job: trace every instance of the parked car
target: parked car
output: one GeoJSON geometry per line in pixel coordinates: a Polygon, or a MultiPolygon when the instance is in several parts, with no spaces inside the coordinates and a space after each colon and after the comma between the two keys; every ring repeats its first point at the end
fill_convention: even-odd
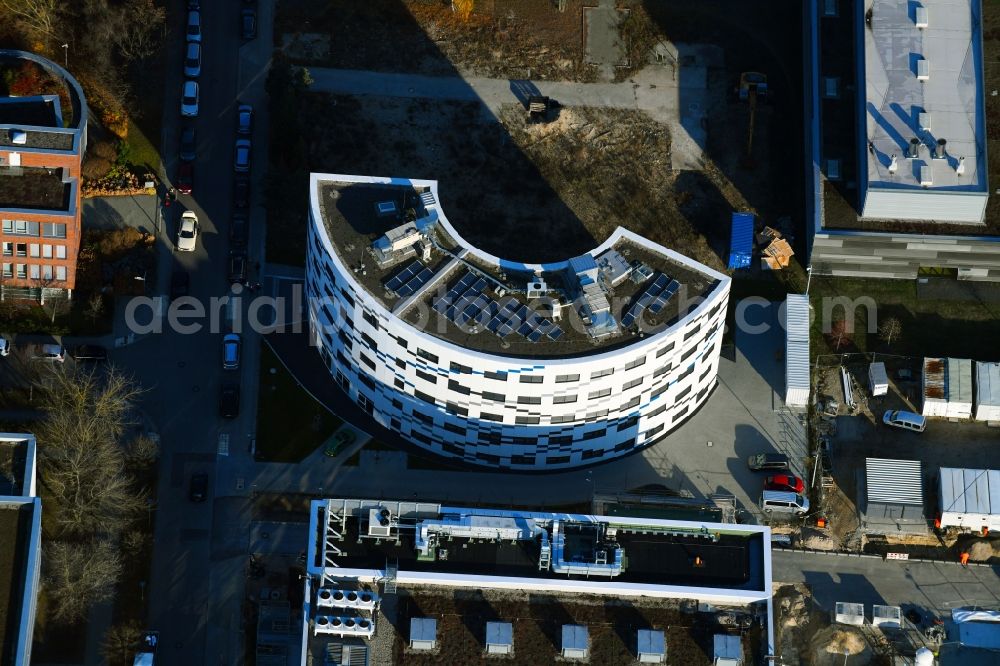
{"type": "Polygon", "coordinates": [[[248,240],[248,220],[245,214],[238,213],[233,215],[229,228],[229,237],[231,248],[236,249],[242,249],[246,248],[248,240]]]}
{"type": "Polygon", "coordinates": [[[199,110],[199,87],[197,82],[188,80],[183,85],[181,103],[181,115],[185,117],[197,117],[199,110]]]}
{"type": "Polygon", "coordinates": [[[926,427],[926,418],[922,415],[911,412],[900,410],[887,410],[883,416],[883,421],[884,425],[895,427],[914,432],[923,432],[926,427]]]}
{"type": "Polygon", "coordinates": [[[108,360],[108,353],[106,348],[100,345],[90,344],[76,346],[71,352],[71,356],[78,362],[104,362],[108,360]]]}
{"type": "Polygon", "coordinates": [[[190,195],[193,189],[193,162],[181,162],[178,167],[176,187],[179,192],[190,195]]]}
{"type": "Polygon", "coordinates": [[[793,475],[787,474],[777,474],[766,478],[764,486],[765,490],[781,491],[790,492],[801,494],[805,489],[803,480],[793,475]]]}
{"type": "Polygon", "coordinates": [[[256,10],[251,8],[246,8],[241,11],[241,20],[240,25],[242,38],[248,40],[256,38],[257,34],[257,19],[256,10]]]}
{"type": "Polygon", "coordinates": [[[184,64],[184,76],[192,79],[200,77],[202,55],[200,42],[188,42],[186,50],[186,54],[184,64]]]}
{"type": "Polygon", "coordinates": [[[342,450],[346,447],[351,445],[356,439],[355,433],[351,430],[345,429],[340,429],[333,437],[328,445],[324,448],[324,455],[331,457],[335,457],[342,450]]]}
{"type": "Polygon", "coordinates": [[[248,135],[252,134],[253,116],[253,109],[251,105],[245,104],[241,104],[238,108],[238,120],[237,133],[241,135],[248,135]]]}
{"type": "Polygon", "coordinates": [[[244,209],[248,208],[250,200],[250,185],[249,178],[238,176],[234,182],[233,193],[233,206],[238,209],[244,209]]]}
{"type": "Polygon", "coordinates": [[[238,385],[232,384],[226,384],[221,387],[219,398],[219,412],[221,417],[229,419],[235,418],[239,415],[240,393],[240,389],[238,385]]]}
{"type": "Polygon", "coordinates": [[[182,130],[181,135],[179,156],[181,160],[190,162],[194,160],[196,156],[196,134],[195,129],[189,127],[182,130]]]}
{"type": "Polygon", "coordinates": [[[234,333],[224,335],[222,347],[223,365],[223,370],[235,370],[239,368],[241,352],[241,339],[239,335],[234,333]]]}
{"type": "Polygon", "coordinates": [[[190,277],[187,272],[178,270],[173,273],[171,277],[170,292],[170,296],[171,300],[188,295],[190,283],[190,277]]]}
{"type": "Polygon", "coordinates": [[[201,42],[202,34],[201,27],[200,12],[197,10],[190,10],[187,15],[186,38],[186,42],[201,42]]]}
{"type": "Polygon", "coordinates": [[[10,341],[5,338],[0,337],[0,357],[5,357],[9,355],[11,349],[11,345],[10,341]]]}
{"type": "Polygon", "coordinates": [[[229,259],[228,278],[230,283],[245,283],[247,278],[247,256],[241,252],[235,252],[230,255],[229,259]]]}
{"type": "Polygon", "coordinates": [[[760,508],[766,513],[781,513],[799,515],[808,514],[810,506],[808,498],[795,493],[765,490],[762,493],[759,504],[760,508]]]}
{"type": "Polygon", "coordinates": [[[35,347],[33,357],[35,360],[39,360],[57,362],[64,362],[65,358],[65,349],[59,344],[40,344],[35,347]]]}
{"type": "Polygon", "coordinates": [[[177,249],[181,251],[193,251],[196,247],[199,230],[199,223],[196,215],[193,211],[187,210],[182,214],[177,236],[177,249]]]}
{"type": "Polygon", "coordinates": [[[189,499],[193,502],[203,502],[207,498],[208,482],[208,475],[204,473],[196,473],[191,476],[189,490],[189,499]]]}
{"type": "Polygon", "coordinates": [[[236,172],[243,173],[249,172],[250,168],[251,150],[251,140],[243,138],[237,140],[235,144],[234,155],[234,168],[236,172]]]}
{"type": "Polygon", "coordinates": [[[776,453],[758,453],[748,457],[747,464],[749,469],[753,471],[784,471],[789,469],[789,460],[784,454],[776,453]]]}

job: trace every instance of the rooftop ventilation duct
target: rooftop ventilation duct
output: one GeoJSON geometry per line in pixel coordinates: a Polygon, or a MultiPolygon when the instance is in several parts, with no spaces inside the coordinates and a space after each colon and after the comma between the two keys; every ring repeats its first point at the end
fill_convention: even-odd
{"type": "Polygon", "coordinates": [[[27,141],[27,132],[22,130],[12,129],[9,132],[11,143],[15,145],[25,145],[27,141]]]}
{"type": "Polygon", "coordinates": [[[918,115],[918,122],[921,129],[925,131],[930,131],[932,128],[931,121],[931,117],[930,113],[924,112],[920,112],[918,115]]]}
{"type": "Polygon", "coordinates": [[[922,58],[916,61],[916,76],[919,81],[925,81],[929,80],[930,73],[929,70],[929,62],[926,58],[922,58]]]}
{"type": "Polygon", "coordinates": [[[920,185],[924,188],[930,188],[933,184],[932,168],[928,165],[920,166],[920,185]]]}
{"type": "Polygon", "coordinates": [[[919,152],[920,140],[917,137],[911,138],[907,152],[907,159],[917,159],[919,156],[919,152]]]}
{"type": "Polygon", "coordinates": [[[915,9],[914,19],[915,25],[918,29],[923,29],[927,28],[929,24],[928,9],[923,6],[917,6],[915,9]]]}

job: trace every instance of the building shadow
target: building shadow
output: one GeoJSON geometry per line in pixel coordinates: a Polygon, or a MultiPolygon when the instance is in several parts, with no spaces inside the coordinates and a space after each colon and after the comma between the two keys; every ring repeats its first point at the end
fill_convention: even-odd
{"type": "Polygon", "coordinates": [[[474,640],[485,650],[486,644],[486,626],[488,622],[497,621],[501,619],[497,612],[480,590],[469,591],[465,590],[456,590],[453,597],[455,610],[461,617],[462,624],[469,632],[474,640]]]}
{"type": "Polygon", "coordinates": [[[575,624],[575,620],[563,605],[553,597],[545,595],[529,594],[528,607],[533,620],[538,624],[541,631],[551,643],[558,653],[562,647],[562,626],[570,624],[575,624]]]}
{"type": "Polygon", "coordinates": [[[612,619],[614,633],[634,658],[638,660],[637,647],[637,630],[650,628],[649,622],[643,613],[629,601],[605,600],[604,605],[605,614],[612,619]]]}
{"type": "Polygon", "coordinates": [[[803,571],[805,581],[811,591],[814,604],[818,609],[829,612],[832,622],[837,602],[857,603],[864,604],[866,617],[870,619],[873,604],[885,604],[884,598],[880,595],[867,577],[859,574],[848,574],[844,573],[836,574],[836,578],[827,571],[803,571]]]}

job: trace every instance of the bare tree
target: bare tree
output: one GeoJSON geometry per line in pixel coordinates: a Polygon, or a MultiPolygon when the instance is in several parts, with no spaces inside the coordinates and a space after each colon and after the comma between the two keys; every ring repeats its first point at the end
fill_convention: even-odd
{"type": "Polygon", "coordinates": [[[159,7],[151,0],[130,0],[120,8],[117,15],[115,43],[121,56],[126,60],[131,62],[142,61],[157,51],[162,40],[162,29],[166,15],[164,7],[159,7]]]}
{"type": "Polygon", "coordinates": [[[127,427],[131,404],[140,391],[129,380],[112,369],[102,380],[90,373],[53,367],[44,387],[44,407],[47,414],[38,431],[41,474],[44,488],[58,509],[53,513],[55,524],[66,534],[81,536],[102,533],[120,533],[145,508],[146,492],[138,488],[133,476],[127,469],[125,452],[119,441],[127,427]]]}
{"type": "Polygon", "coordinates": [[[43,41],[55,38],[60,33],[62,0],[0,0],[0,6],[13,15],[19,23],[32,38],[43,41]]]}
{"type": "Polygon", "coordinates": [[[895,317],[889,317],[883,321],[879,328],[879,336],[887,345],[891,347],[892,343],[900,338],[902,333],[902,325],[900,320],[895,317]]]}
{"type": "Polygon", "coordinates": [[[114,595],[116,585],[122,573],[122,564],[116,544],[110,541],[100,540],[80,543],[73,543],[61,541],[51,541],[46,547],[44,562],[46,571],[45,582],[52,605],[52,618],[59,622],[72,623],[83,619],[92,604],[111,599],[114,595]]]}
{"type": "MultiPolygon", "coordinates": [[[[51,296],[44,298],[40,304],[43,311],[49,316],[52,323],[55,323],[56,318],[69,312],[71,305],[70,300],[63,296],[51,296]]],[[[51,280],[48,283],[40,282],[43,289],[47,287],[47,284],[51,284],[51,280]]]]}
{"type": "Polygon", "coordinates": [[[101,647],[101,653],[111,666],[130,666],[133,655],[137,650],[143,634],[141,627],[137,620],[129,620],[109,627],[104,636],[101,647]]]}
{"type": "Polygon", "coordinates": [[[128,444],[126,450],[126,456],[129,463],[138,467],[149,467],[155,462],[159,455],[159,444],[152,438],[147,435],[143,434],[132,439],[128,444]]]}
{"type": "Polygon", "coordinates": [[[91,295],[87,302],[85,314],[94,324],[102,316],[105,306],[103,294],[98,291],[91,295]]]}

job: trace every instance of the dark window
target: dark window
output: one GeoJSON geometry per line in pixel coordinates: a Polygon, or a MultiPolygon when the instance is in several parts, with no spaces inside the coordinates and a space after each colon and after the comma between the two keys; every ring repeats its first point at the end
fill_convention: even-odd
{"type": "Polygon", "coordinates": [[[401,410],[402,408],[402,403],[400,400],[393,398],[391,402],[392,405],[394,409],[401,410]]]}
{"type": "Polygon", "coordinates": [[[519,378],[520,383],[532,384],[536,384],[543,383],[543,376],[539,375],[520,375],[519,378]]]}
{"type": "Polygon", "coordinates": [[[418,411],[414,410],[412,414],[414,418],[420,421],[429,425],[433,425],[434,421],[433,417],[418,411]]]}
{"type": "Polygon", "coordinates": [[[540,418],[536,416],[516,416],[515,423],[519,425],[536,425],[540,423],[540,418]]]}
{"type": "Polygon", "coordinates": [[[471,394],[471,389],[465,386],[454,380],[449,380],[448,384],[448,388],[451,390],[464,395],[468,395],[471,394]]]}
{"type": "Polygon", "coordinates": [[[689,331],[684,335],[684,340],[687,340],[695,336],[701,329],[701,324],[695,327],[689,331]]]}
{"type": "Polygon", "coordinates": [[[636,396],[630,400],[619,408],[622,411],[634,408],[639,405],[641,400],[640,396],[636,396]]]}
{"type": "Polygon", "coordinates": [[[371,359],[364,353],[360,353],[359,356],[361,361],[373,371],[377,370],[375,362],[371,359]]]}
{"type": "Polygon", "coordinates": [[[396,339],[397,344],[403,348],[404,349],[406,349],[408,345],[407,340],[401,337],[398,336],[394,339],[396,339]]]}
{"type": "Polygon", "coordinates": [[[395,378],[394,381],[394,385],[397,389],[402,390],[404,389],[405,385],[404,381],[403,380],[399,378],[395,378]]]}
{"type": "Polygon", "coordinates": [[[345,289],[341,288],[340,290],[343,298],[350,306],[351,308],[355,308],[355,302],[353,298],[345,289]]]}
{"type": "Polygon", "coordinates": [[[447,431],[464,436],[466,432],[465,428],[463,428],[455,424],[449,422],[445,422],[443,427],[447,431]]]}
{"type": "Polygon", "coordinates": [[[346,349],[351,350],[353,345],[353,342],[349,335],[341,328],[338,332],[338,337],[341,341],[346,349]]]}
{"type": "Polygon", "coordinates": [[[678,394],[675,398],[675,400],[680,400],[687,396],[692,391],[692,387],[688,386],[678,394]]]}
{"type": "Polygon", "coordinates": [[[588,394],[588,399],[591,400],[602,398],[610,395],[612,390],[611,388],[607,388],[592,392],[588,394]]]}
{"type": "Polygon", "coordinates": [[[480,419],[485,420],[499,422],[503,422],[503,417],[500,415],[484,412],[480,412],[480,419]]]}
{"type": "Polygon", "coordinates": [[[621,442],[614,447],[614,452],[619,452],[627,450],[632,448],[635,444],[635,439],[629,439],[621,442]]]}
{"type": "Polygon", "coordinates": [[[657,388],[652,391],[650,398],[654,398],[663,394],[668,389],[670,385],[668,383],[664,383],[664,384],[657,388]]]}
{"type": "Polygon", "coordinates": [[[589,450],[582,453],[582,460],[588,460],[602,457],[606,453],[602,450],[589,450]]]}
{"type": "Polygon", "coordinates": [[[606,429],[602,428],[603,429],[595,430],[584,433],[581,439],[586,440],[596,439],[602,437],[606,434],[606,429]]]}
{"type": "Polygon", "coordinates": [[[398,432],[401,431],[402,425],[400,420],[396,418],[390,418],[390,428],[393,430],[398,432]]]}
{"type": "Polygon", "coordinates": [[[410,436],[415,440],[425,444],[432,444],[432,439],[428,436],[424,434],[417,431],[411,431],[410,436]]]}
{"type": "Polygon", "coordinates": [[[580,377],[580,374],[567,374],[563,375],[557,375],[555,379],[555,383],[566,383],[579,381],[580,377]]]}
{"type": "Polygon", "coordinates": [[[378,346],[374,339],[367,334],[362,331],[361,337],[367,346],[374,351],[378,351],[378,346]]]}
{"type": "Polygon", "coordinates": [[[505,402],[505,395],[486,391],[483,391],[481,395],[483,399],[498,402],[505,402]]]}
{"type": "Polygon", "coordinates": [[[44,237],[55,238],[66,238],[66,224],[60,223],[52,223],[46,222],[42,224],[42,234],[44,237]]]}
{"type": "Polygon", "coordinates": [[[709,390],[707,386],[700,391],[699,392],[696,397],[696,401],[701,401],[701,400],[709,390]]]}
{"type": "Polygon", "coordinates": [[[541,398],[532,396],[519,396],[517,399],[518,404],[533,404],[531,405],[541,404],[541,398]]]}
{"type": "Polygon", "coordinates": [[[449,402],[446,405],[446,409],[448,413],[463,416],[468,416],[468,409],[455,403],[449,402]]]}
{"type": "Polygon", "coordinates": [[[463,456],[464,452],[462,448],[458,446],[448,443],[442,443],[442,449],[446,452],[458,456],[463,456]]]}
{"type": "Polygon", "coordinates": [[[501,435],[499,432],[489,431],[483,431],[478,434],[478,440],[485,443],[500,444],[501,442],[501,435]]]}
{"type": "Polygon", "coordinates": [[[703,382],[709,375],[712,371],[712,367],[710,366],[700,375],[699,379],[699,383],[703,382]]]}
{"type": "Polygon", "coordinates": [[[555,435],[549,437],[549,444],[571,444],[573,441],[573,437],[569,435],[555,435]]]}
{"type": "Polygon", "coordinates": [[[647,416],[647,418],[650,418],[658,416],[666,411],[666,405],[662,405],[651,411],[647,416]]]}
{"type": "Polygon", "coordinates": [[[430,383],[436,384],[437,380],[437,375],[430,373],[417,369],[415,374],[420,378],[430,383]]]}
{"type": "Polygon", "coordinates": [[[483,453],[478,453],[474,456],[478,459],[484,462],[491,464],[496,465],[500,463],[500,457],[495,455],[483,453]]]}
{"type": "Polygon", "coordinates": [[[658,358],[669,352],[673,350],[675,346],[675,342],[671,342],[657,351],[656,356],[658,358]]]}
{"type": "Polygon", "coordinates": [[[685,405],[682,409],[678,410],[673,416],[675,422],[682,417],[687,414],[689,410],[689,406],[685,405]]]}
{"type": "Polygon", "coordinates": [[[609,409],[603,409],[588,413],[585,420],[589,422],[595,421],[599,419],[606,418],[609,413],[609,409]]]}
{"type": "Polygon", "coordinates": [[[612,375],[614,372],[614,368],[608,368],[591,373],[591,380],[603,377],[612,375]]]}
{"type": "Polygon", "coordinates": [[[577,400],[577,395],[558,395],[553,397],[553,404],[566,404],[575,403],[577,400]]]}
{"type": "Polygon", "coordinates": [[[359,374],[358,379],[366,386],[373,391],[377,391],[376,385],[374,381],[368,376],[363,374],[359,374]]]}
{"type": "Polygon", "coordinates": [[[624,366],[624,370],[627,371],[643,365],[646,361],[646,357],[644,356],[634,360],[634,361],[630,362],[624,366]]]}
{"type": "Polygon", "coordinates": [[[639,419],[637,416],[633,416],[620,422],[617,426],[617,430],[620,431],[628,429],[634,427],[638,424],[639,419]]]}
{"type": "Polygon", "coordinates": [[[569,463],[571,457],[567,455],[561,455],[559,456],[547,456],[545,460],[546,464],[552,465],[569,463]]]}
{"type": "Polygon", "coordinates": [[[550,420],[551,424],[556,424],[569,423],[575,421],[575,414],[569,414],[567,415],[562,415],[552,416],[550,420]]]}
{"type": "Polygon", "coordinates": [[[336,355],[337,360],[345,367],[350,367],[351,365],[346,356],[342,352],[341,350],[337,350],[336,355]]]}
{"type": "Polygon", "coordinates": [[[534,465],[536,459],[534,455],[524,454],[526,455],[513,455],[511,458],[511,465],[524,465],[529,466],[534,465]]]}
{"type": "Polygon", "coordinates": [[[377,317],[373,314],[366,310],[362,312],[364,320],[368,323],[377,331],[379,330],[379,322],[377,317]]]}
{"type": "Polygon", "coordinates": [[[718,312],[721,307],[721,303],[720,303],[716,305],[707,313],[707,318],[710,318],[718,312]]]}
{"type": "Polygon", "coordinates": [[[656,369],[653,374],[653,378],[661,376],[665,374],[671,370],[671,365],[669,362],[664,365],[656,369]]]}
{"type": "Polygon", "coordinates": [[[695,364],[693,363],[688,366],[688,367],[677,379],[677,382],[685,378],[694,372],[695,364]]]}
{"type": "Polygon", "coordinates": [[[436,364],[439,362],[439,357],[435,355],[422,349],[418,348],[417,351],[417,356],[424,359],[436,364]]]}
{"type": "Polygon", "coordinates": [[[428,394],[424,393],[420,391],[414,391],[414,395],[419,399],[430,404],[435,405],[437,404],[435,398],[428,394]]]}
{"type": "Polygon", "coordinates": [[[528,437],[516,436],[512,438],[512,443],[516,445],[533,445],[537,443],[537,439],[533,437],[528,437]]]}
{"type": "Polygon", "coordinates": [[[507,372],[500,371],[496,372],[491,371],[487,371],[483,373],[487,379],[491,379],[501,381],[506,381],[508,376],[507,372]]]}
{"type": "Polygon", "coordinates": [[[640,385],[643,383],[644,378],[640,377],[640,378],[635,379],[625,383],[623,386],[622,390],[625,391],[640,385]]]}
{"type": "Polygon", "coordinates": [[[462,365],[451,361],[450,366],[450,371],[455,373],[472,374],[472,368],[468,366],[462,365]]]}
{"type": "Polygon", "coordinates": [[[693,346],[693,347],[684,353],[680,359],[679,363],[682,363],[696,353],[697,349],[697,346],[693,346]]]}
{"type": "Polygon", "coordinates": [[[660,424],[649,430],[645,432],[645,436],[647,439],[653,437],[664,429],[664,424],[660,424]]]}
{"type": "Polygon", "coordinates": [[[407,364],[405,360],[401,358],[396,358],[395,363],[397,367],[403,370],[405,370],[407,366],[407,364]]]}

